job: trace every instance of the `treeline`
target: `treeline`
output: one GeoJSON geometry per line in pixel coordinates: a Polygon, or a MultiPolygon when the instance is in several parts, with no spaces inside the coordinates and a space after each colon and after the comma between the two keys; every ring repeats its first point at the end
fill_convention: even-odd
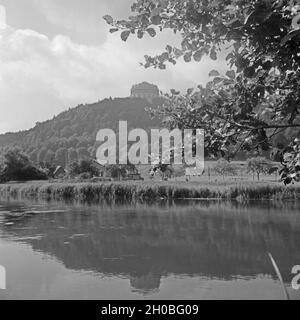
{"type": "Polygon", "coordinates": [[[32,164],[29,158],[23,153],[18,149],[12,149],[7,152],[1,156],[0,171],[0,182],[19,181],[40,180],[44,180],[48,179],[46,172],[32,164]]]}
{"type": "MultiPolygon", "coordinates": [[[[283,167],[278,163],[274,163],[264,157],[252,157],[248,159],[245,163],[244,174],[253,174],[253,181],[255,177],[259,180],[262,174],[267,175],[278,174],[283,167]]],[[[223,158],[220,158],[216,163],[213,169],[213,172],[218,175],[223,176],[223,179],[225,179],[225,176],[234,176],[238,175],[238,171],[242,170],[230,162],[223,158]]]]}
{"type": "Polygon", "coordinates": [[[97,146],[96,139],[97,132],[101,129],[109,128],[117,131],[119,120],[127,120],[129,128],[142,128],[146,130],[159,126],[160,121],[156,119],[151,119],[145,108],[160,104],[161,99],[156,99],[151,103],[145,99],[135,98],[121,98],[111,99],[111,98],[89,105],[82,105],[64,112],[55,117],[51,120],[41,123],[37,123],[33,129],[17,133],[9,133],[0,136],[0,152],[5,153],[13,147],[18,147],[29,156],[30,161],[36,164],[49,163],[65,167],[72,162],[88,158],[95,158],[97,146]]]}
{"type": "Polygon", "coordinates": [[[124,178],[130,173],[138,173],[137,169],[133,164],[121,165],[118,164],[102,166],[92,159],[87,159],[75,161],[69,164],[65,169],[52,163],[48,163],[43,165],[34,165],[27,155],[17,148],[9,149],[6,153],[0,155],[0,183],[4,183],[12,181],[21,181],[46,180],[56,178],[60,178],[68,180],[71,179],[88,180],[99,177],[108,177],[116,179],[124,178]]]}
{"type": "MultiPolygon", "coordinates": [[[[81,105],[75,108],[63,112],[51,120],[41,123],[37,123],[33,129],[16,133],[8,133],[0,136],[0,153],[4,154],[12,148],[20,148],[23,152],[27,154],[31,162],[38,166],[44,167],[51,165],[67,167],[71,163],[85,159],[91,158],[95,159],[97,147],[96,137],[97,133],[100,129],[109,128],[118,131],[118,122],[121,120],[128,120],[128,130],[135,128],[142,128],[148,131],[152,128],[156,128],[161,127],[161,120],[156,118],[152,119],[145,108],[159,105],[163,102],[161,98],[154,99],[152,103],[144,99],[136,98],[109,98],[93,104],[81,105]]],[[[274,145],[285,144],[290,133],[288,129],[286,132],[278,136],[273,141],[274,145]]],[[[243,152],[238,152],[236,160],[245,160],[250,156],[243,152]]],[[[262,155],[269,158],[269,153],[267,152],[262,155]]]]}

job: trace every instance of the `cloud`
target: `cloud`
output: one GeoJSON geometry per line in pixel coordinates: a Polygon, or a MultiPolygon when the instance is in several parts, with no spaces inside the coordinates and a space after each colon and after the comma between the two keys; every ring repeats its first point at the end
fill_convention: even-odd
{"type": "Polygon", "coordinates": [[[6,11],[5,7],[0,5],[0,30],[3,29],[7,28],[6,27],[6,11]]]}
{"type": "Polygon", "coordinates": [[[106,41],[107,35],[107,28],[102,16],[106,14],[110,14],[117,18],[124,18],[130,15],[130,4],[134,1],[132,0],[77,0],[11,0],[0,0],[0,3],[7,8],[8,24],[17,29],[32,29],[48,36],[52,38],[58,34],[63,34],[69,36],[74,42],[87,44],[98,45],[106,41]]]}
{"type": "Polygon", "coordinates": [[[98,44],[104,42],[107,36],[105,21],[101,18],[110,12],[115,17],[127,17],[130,13],[130,7],[133,0],[100,0],[102,1],[96,0],[54,0],[48,1],[32,0],[35,6],[43,15],[48,23],[61,29],[61,31],[69,35],[73,41],[89,44],[98,44]]]}
{"type": "Polygon", "coordinates": [[[0,110],[1,114],[0,127],[0,132],[21,130],[30,128],[38,121],[43,121],[51,118],[62,111],[82,103],[88,103],[97,101],[106,97],[128,96],[132,84],[147,81],[157,84],[164,91],[174,88],[184,89],[208,81],[208,72],[212,69],[224,68],[224,64],[206,59],[200,64],[193,63],[187,64],[181,61],[176,67],[170,67],[165,71],[150,69],[145,70],[139,64],[143,59],[144,54],[157,52],[158,47],[163,48],[167,42],[177,43],[178,39],[167,32],[154,39],[139,40],[132,38],[126,43],[122,42],[117,34],[109,35],[106,41],[100,45],[78,44],[65,35],[58,35],[51,39],[47,36],[33,30],[25,29],[14,29],[10,27],[0,30],[0,110]]]}

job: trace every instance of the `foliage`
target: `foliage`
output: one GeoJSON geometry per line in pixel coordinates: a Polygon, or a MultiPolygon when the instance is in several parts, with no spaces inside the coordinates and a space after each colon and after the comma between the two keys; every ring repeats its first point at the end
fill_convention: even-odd
{"type": "Polygon", "coordinates": [[[165,69],[168,63],[175,64],[180,57],[186,62],[195,61],[200,62],[206,55],[216,61],[225,51],[229,69],[226,74],[220,74],[216,69],[210,72],[211,80],[204,89],[200,85],[196,91],[189,89],[185,95],[173,90],[165,97],[169,100],[162,108],[151,110],[153,114],[160,114],[169,127],[204,128],[206,132],[205,146],[207,154],[229,158],[234,157],[237,152],[255,150],[259,153],[270,150],[285,166],[282,178],[286,184],[299,179],[298,153],[297,144],[294,140],[299,134],[300,75],[299,71],[300,57],[300,6],[298,0],[257,0],[253,1],[239,0],[155,0],[138,0],[130,7],[134,15],[127,20],[118,21],[109,16],[103,17],[112,28],[111,32],[121,31],[121,37],[125,42],[132,33],[141,39],[146,33],[153,37],[160,31],[167,29],[179,34],[182,40],[180,48],[167,45],[165,51],[154,57],[146,55],[144,66],[165,69]],[[279,148],[273,145],[272,138],[281,133],[286,133],[289,128],[288,138],[292,146],[279,148]],[[290,149],[297,150],[290,154],[290,149]]]}
{"type": "Polygon", "coordinates": [[[159,172],[164,180],[168,180],[167,179],[172,177],[173,176],[175,171],[172,165],[161,163],[163,162],[158,162],[160,163],[156,164],[151,168],[150,175],[152,178],[155,173],[159,172]]]}
{"type": "Polygon", "coordinates": [[[48,150],[45,156],[44,161],[47,163],[53,163],[55,158],[55,154],[52,150],[48,150]]]}
{"type": "Polygon", "coordinates": [[[230,163],[230,162],[225,159],[222,158],[218,160],[216,165],[214,168],[215,172],[218,174],[223,176],[224,179],[225,175],[235,175],[236,173],[235,169],[234,169],[230,163]]]}
{"type": "Polygon", "coordinates": [[[266,184],[246,183],[238,185],[227,185],[221,188],[219,183],[216,185],[207,185],[195,184],[180,182],[182,183],[162,182],[158,183],[144,182],[120,182],[82,183],[65,183],[33,183],[5,185],[0,185],[0,193],[4,195],[11,195],[24,197],[33,195],[53,199],[76,199],[84,201],[116,201],[118,200],[131,202],[142,201],[155,201],[162,198],[167,199],[234,199],[241,200],[264,199],[283,199],[300,200],[300,189],[298,184],[287,189],[284,186],[276,184],[266,184]]]}
{"type": "Polygon", "coordinates": [[[54,163],[50,162],[43,162],[39,164],[39,167],[42,172],[47,175],[48,178],[54,178],[54,173],[57,167],[54,163]]]}
{"type": "Polygon", "coordinates": [[[71,147],[72,148],[68,149],[68,161],[69,163],[73,163],[73,162],[77,161],[78,157],[78,155],[76,149],[71,147]]]}
{"type": "Polygon", "coordinates": [[[108,168],[108,172],[109,171],[112,178],[115,178],[120,179],[121,177],[125,177],[126,175],[126,170],[124,166],[116,165],[112,165],[108,168]]]}
{"type": "Polygon", "coordinates": [[[98,177],[100,174],[101,173],[99,167],[97,167],[97,166],[93,160],[82,160],[79,162],[74,162],[70,165],[69,170],[70,176],[74,177],[75,176],[83,176],[81,175],[88,176],[89,178],[94,177],[98,177]]]}
{"type": "Polygon", "coordinates": [[[113,178],[115,178],[120,179],[122,176],[123,178],[127,176],[128,172],[137,172],[135,165],[129,163],[126,165],[117,164],[115,165],[110,165],[106,166],[105,171],[113,178]]]}
{"type": "Polygon", "coordinates": [[[55,156],[55,163],[58,165],[65,167],[67,163],[67,156],[68,152],[67,148],[60,148],[56,151],[55,156]]]}
{"type": "Polygon", "coordinates": [[[294,144],[289,148],[287,153],[284,156],[284,162],[283,160],[284,168],[281,170],[282,178],[284,180],[285,184],[288,184],[294,181],[299,181],[300,179],[300,139],[296,139],[294,144]]]}
{"type": "Polygon", "coordinates": [[[94,176],[89,172],[84,172],[79,175],[80,180],[87,180],[92,178],[94,176]]]}
{"type": "Polygon", "coordinates": [[[262,157],[255,157],[257,158],[252,158],[247,161],[247,168],[248,172],[250,172],[254,174],[256,174],[258,181],[260,178],[260,174],[265,173],[263,174],[268,174],[272,166],[270,162],[266,158],[262,157]]]}
{"type": "Polygon", "coordinates": [[[29,158],[23,153],[18,149],[12,149],[7,152],[4,156],[4,165],[1,171],[0,180],[1,182],[14,181],[19,181],[40,180],[47,180],[47,175],[43,172],[31,164],[29,158]]]}
{"type": "Polygon", "coordinates": [[[128,120],[128,129],[141,127],[147,130],[154,127],[158,127],[161,122],[157,119],[151,119],[149,115],[144,109],[148,106],[154,106],[160,103],[161,99],[154,99],[152,103],[144,99],[136,98],[117,98],[115,99],[105,99],[93,104],[83,105],[73,108],[62,113],[50,120],[42,123],[38,123],[33,129],[16,133],[8,133],[0,136],[0,148],[4,154],[9,148],[17,146],[30,157],[31,161],[36,164],[43,164],[52,161],[55,166],[60,165],[65,167],[75,161],[90,158],[96,158],[96,152],[97,146],[96,137],[97,133],[100,129],[109,128],[117,131],[119,119],[128,120]],[[67,126],[69,130],[64,130],[67,126]]]}

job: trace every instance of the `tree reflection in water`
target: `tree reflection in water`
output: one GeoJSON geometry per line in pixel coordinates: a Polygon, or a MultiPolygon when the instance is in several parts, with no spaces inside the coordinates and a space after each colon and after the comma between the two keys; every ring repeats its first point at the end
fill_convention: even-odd
{"type": "Polygon", "coordinates": [[[209,278],[228,280],[238,277],[255,277],[260,274],[273,275],[273,271],[266,253],[271,251],[279,265],[285,281],[290,282],[291,267],[300,261],[300,217],[297,203],[275,205],[269,202],[253,202],[246,205],[229,202],[205,202],[190,202],[164,203],[153,205],[110,205],[104,204],[90,205],[53,203],[1,202],[0,217],[4,223],[0,224],[1,238],[8,238],[27,243],[35,250],[53,256],[64,264],[67,269],[91,271],[109,276],[118,276],[130,279],[132,290],[147,294],[159,289],[162,277],[170,275],[181,276],[201,276],[209,278]],[[23,212],[20,217],[15,212],[23,212]]]}

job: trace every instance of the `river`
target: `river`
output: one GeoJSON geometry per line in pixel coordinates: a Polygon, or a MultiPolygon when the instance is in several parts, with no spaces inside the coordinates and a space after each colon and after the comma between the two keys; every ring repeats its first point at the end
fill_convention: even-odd
{"type": "Polygon", "coordinates": [[[6,268],[6,290],[0,290],[0,299],[179,299],[283,299],[284,295],[267,252],[272,254],[278,265],[289,293],[292,299],[300,299],[300,292],[291,288],[292,267],[300,264],[300,203],[249,202],[248,203],[207,201],[189,202],[179,201],[175,203],[167,202],[152,204],[89,204],[54,202],[48,202],[40,200],[5,200],[0,201],[0,264],[6,268]]]}

